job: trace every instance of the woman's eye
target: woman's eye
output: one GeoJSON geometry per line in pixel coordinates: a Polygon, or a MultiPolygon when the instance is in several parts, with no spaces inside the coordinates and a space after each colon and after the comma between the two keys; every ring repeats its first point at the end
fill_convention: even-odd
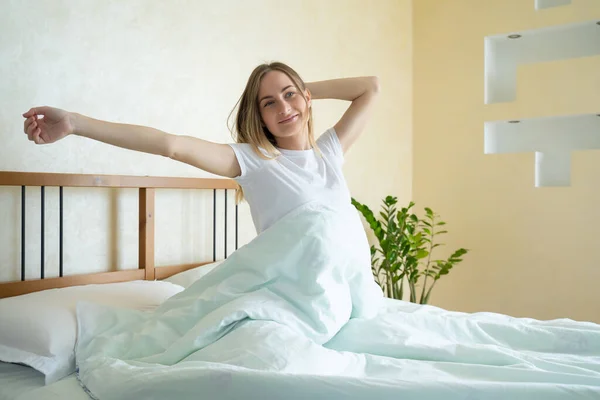
{"type": "Polygon", "coordinates": [[[296,93],[292,92],[288,92],[287,94],[286,92],[286,97],[291,97],[296,93]]]}
{"type": "Polygon", "coordinates": [[[271,101],[269,101],[265,103],[264,106],[265,107],[269,106],[274,103],[271,101]]]}

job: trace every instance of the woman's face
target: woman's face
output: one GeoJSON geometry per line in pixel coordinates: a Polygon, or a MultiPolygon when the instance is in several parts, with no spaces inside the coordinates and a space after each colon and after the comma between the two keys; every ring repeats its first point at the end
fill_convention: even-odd
{"type": "Polygon", "coordinates": [[[261,118],[263,123],[267,128],[276,138],[307,134],[307,125],[310,102],[309,92],[305,92],[308,102],[303,97],[292,81],[285,73],[278,71],[269,71],[262,79],[258,95],[258,101],[261,118]]]}

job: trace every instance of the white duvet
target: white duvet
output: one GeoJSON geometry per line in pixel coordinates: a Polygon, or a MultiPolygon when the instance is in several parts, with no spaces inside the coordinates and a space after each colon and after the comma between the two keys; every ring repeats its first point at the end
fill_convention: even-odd
{"type": "Polygon", "coordinates": [[[371,276],[368,244],[357,213],[350,206],[337,210],[314,202],[298,208],[239,250],[209,274],[150,313],[82,303],[77,308],[79,331],[76,354],[80,384],[96,399],[340,399],[442,399],[446,400],[505,399],[600,399],[600,325],[563,320],[545,322],[487,313],[477,314],[452,313],[430,306],[423,307],[384,298],[371,276]]]}

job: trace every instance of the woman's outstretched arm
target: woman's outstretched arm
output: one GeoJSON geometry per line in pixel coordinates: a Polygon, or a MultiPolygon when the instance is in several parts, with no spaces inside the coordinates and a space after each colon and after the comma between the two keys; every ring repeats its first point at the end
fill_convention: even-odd
{"type": "Polygon", "coordinates": [[[168,157],[175,160],[189,164],[211,173],[232,178],[240,175],[240,168],[234,153],[229,145],[210,142],[195,137],[170,134],[154,128],[144,126],[110,122],[91,118],[83,115],[51,107],[35,107],[24,113],[24,131],[30,140],[37,144],[46,144],[53,143],[69,135],[76,135],[92,139],[123,148],[168,157]]]}

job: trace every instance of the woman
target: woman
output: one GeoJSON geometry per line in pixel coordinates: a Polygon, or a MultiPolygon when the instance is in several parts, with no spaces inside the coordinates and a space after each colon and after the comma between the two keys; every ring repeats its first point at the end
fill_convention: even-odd
{"type": "Polygon", "coordinates": [[[189,136],[169,134],[151,127],[106,122],[51,107],[35,107],[24,113],[24,131],[35,144],[52,143],[72,134],[89,138],[124,148],[163,156],[192,165],[210,173],[235,179],[239,183],[248,202],[257,232],[262,232],[285,214],[308,201],[315,200],[331,203],[339,201],[346,205],[350,205],[350,197],[342,171],[343,156],[363,130],[379,90],[377,77],[363,77],[304,83],[296,71],[281,62],[258,65],[251,74],[239,102],[234,134],[237,143],[220,144],[189,136]],[[312,99],[327,99],[350,100],[350,106],[338,122],[315,141],[312,120],[312,99]]]}

